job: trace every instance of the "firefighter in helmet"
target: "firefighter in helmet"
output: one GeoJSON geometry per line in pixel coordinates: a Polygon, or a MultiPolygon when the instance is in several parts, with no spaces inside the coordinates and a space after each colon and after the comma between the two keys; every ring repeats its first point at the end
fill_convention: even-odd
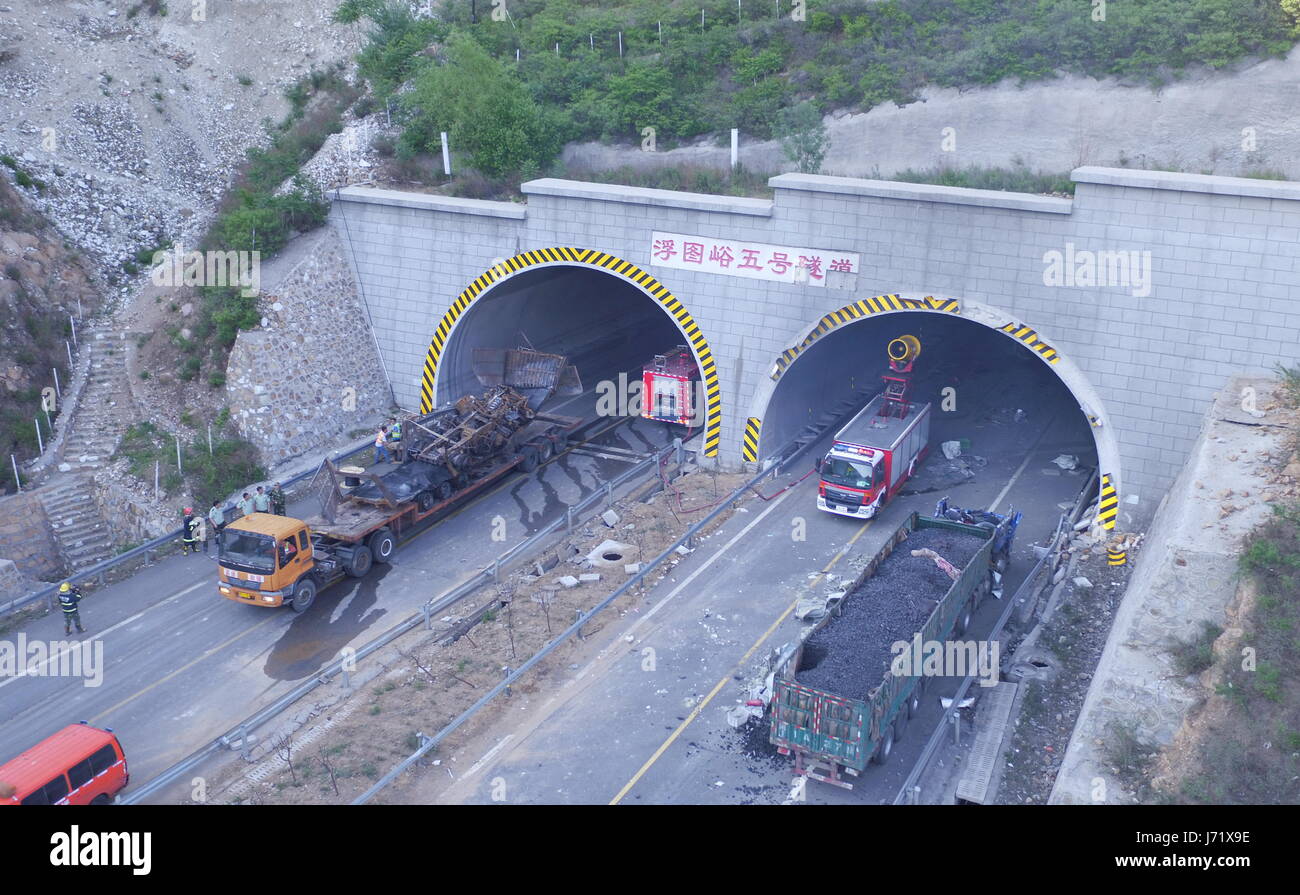
{"type": "Polygon", "coordinates": [[[181,541],[183,556],[191,551],[198,552],[198,530],[199,521],[194,515],[192,507],[185,507],[183,511],[181,541]]]}
{"type": "Polygon", "coordinates": [[[79,615],[79,603],[84,596],[77,587],[66,581],[60,585],[58,598],[65,624],[65,635],[70,634],[73,624],[77,629],[78,633],[85,633],[79,615]]]}

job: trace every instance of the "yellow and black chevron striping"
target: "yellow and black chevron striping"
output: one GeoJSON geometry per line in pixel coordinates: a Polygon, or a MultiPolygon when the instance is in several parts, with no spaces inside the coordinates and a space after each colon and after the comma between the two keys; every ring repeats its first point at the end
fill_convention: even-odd
{"type": "Polygon", "coordinates": [[[1101,479],[1100,496],[1096,519],[1102,523],[1104,528],[1113,531],[1118,513],[1118,505],[1119,501],[1118,494],[1112,483],[1109,474],[1103,474],[1101,479]]]}
{"type": "Polygon", "coordinates": [[[747,462],[754,462],[757,458],[761,422],[760,418],[750,417],[747,420],[742,446],[742,459],[747,462]]]}
{"type": "Polygon", "coordinates": [[[1055,364],[1061,359],[1054,349],[1038,338],[1038,334],[1032,329],[1017,323],[1009,323],[1001,328],[1003,332],[1008,334],[1021,341],[1032,350],[1039,354],[1050,363],[1055,364]]]}
{"type": "Polygon", "coordinates": [[[706,396],[705,456],[717,456],[720,444],[722,412],[717,368],[707,341],[689,313],[664,285],[637,266],[618,257],[594,250],[571,247],[553,247],[520,253],[496,265],[479,276],[457,297],[438,325],[427,353],[421,381],[421,412],[429,412],[434,406],[434,385],[438,363],[452,328],[469,306],[495,283],[531,266],[555,263],[576,264],[599,268],[627,279],[656,299],[675,319],[691,344],[699,363],[706,396]]]}
{"type": "Polygon", "coordinates": [[[955,299],[942,299],[929,296],[922,299],[903,298],[896,294],[889,294],[862,299],[824,316],[801,343],[785,350],[778,359],[771,378],[775,380],[779,378],[798,355],[819,338],[842,324],[874,314],[910,310],[933,311],[960,314],[960,302],[955,299]]]}

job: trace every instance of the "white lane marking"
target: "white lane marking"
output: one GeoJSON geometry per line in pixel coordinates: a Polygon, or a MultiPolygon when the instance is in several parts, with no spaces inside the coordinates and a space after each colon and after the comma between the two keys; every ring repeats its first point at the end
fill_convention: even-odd
{"type": "MultiPolygon", "coordinates": [[[[201,581],[142,611],[110,627],[96,636],[101,639],[113,632],[141,618],[146,612],[167,604],[200,587],[208,586],[213,582],[201,581]]],[[[78,641],[77,646],[49,657],[43,662],[37,664],[34,668],[40,668],[59,659],[74,649],[81,649],[81,642],[92,642],[93,638],[86,641],[78,641]]],[[[28,667],[24,667],[21,672],[0,682],[0,687],[6,686],[28,675],[28,667]]]]}
{"type": "Polygon", "coordinates": [[[491,749],[480,758],[469,770],[462,779],[466,779],[474,774],[493,758],[505,745],[515,735],[509,734],[504,737],[491,749]]]}
{"type": "Polygon", "coordinates": [[[1008,482],[996,497],[988,508],[987,512],[995,512],[996,508],[1023,472],[1034,455],[1039,445],[1054,423],[1056,417],[1052,417],[1028,451],[1025,459],[1008,482]]]}
{"type": "MultiPolygon", "coordinates": [[[[792,488],[784,493],[721,548],[681,582],[668,594],[628,627],[618,643],[626,643],[626,637],[634,637],[634,632],[673,599],[697,577],[710,567],[716,560],[720,558],[745,536],[788,497],[796,491],[792,488]]],[[[608,649],[604,651],[573,676],[571,681],[575,682],[580,680],[607,656],[608,649]]]]}

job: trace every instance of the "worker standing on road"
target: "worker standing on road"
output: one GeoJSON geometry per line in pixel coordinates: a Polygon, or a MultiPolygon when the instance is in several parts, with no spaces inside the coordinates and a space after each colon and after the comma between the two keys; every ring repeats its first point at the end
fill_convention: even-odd
{"type": "Polygon", "coordinates": [[[262,486],[258,486],[253,500],[255,511],[261,513],[270,513],[270,498],[265,492],[262,486]]]}
{"type": "Polygon", "coordinates": [[[214,500],[208,513],[208,518],[211,524],[211,529],[214,543],[219,540],[221,532],[224,527],[225,521],[225,512],[219,500],[214,500]]]}
{"type": "Polygon", "coordinates": [[[254,502],[250,496],[249,492],[245,491],[242,496],[242,499],[237,503],[241,516],[250,516],[254,511],[254,502]]]}
{"type": "Polygon", "coordinates": [[[389,423],[388,442],[392,445],[394,459],[399,463],[403,463],[402,425],[400,420],[390,419],[389,423]]]}
{"type": "Polygon", "coordinates": [[[276,481],[269,494],[271,510],[274,514],[283,516],[286,515],[286,497],[280,482],[276,481]]]}
{"type": "Polygon", "coordinates": [[[78,587],[65,581],[59,587],[59,601],[65,623],[65,635],[71,634],[72,625],[76,625],[78,633],[85,633],[79,614],[79,604],[83,596],[78,587]]]}
{"type": "Polygon", "coordinates": [[[181,538],[182,554],[186,555],[192,550],[198,553],[196,527],[199,520],[194,516],[192,507],[185,507],[183,512],[181,538]]]}
{"type": "Polygon", "coordinates": [[[391,459],[386,446],[388,430],[387,425],[380,427],[374,443],[375,447],[375,452],[374,463],[376,464],[387,461],[391,459]]]}

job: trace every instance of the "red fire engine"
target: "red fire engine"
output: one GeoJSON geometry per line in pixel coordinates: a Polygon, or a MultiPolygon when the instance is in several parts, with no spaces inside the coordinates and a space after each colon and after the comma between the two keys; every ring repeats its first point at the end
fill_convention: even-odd
{"type": "Polygon", "coordinates": [[[649,419],[684,426],[688,430],[699,427],[701,420],[696,418],[696,400],[701,373],[692,353],[686,346],[678,346],[674,351],[656,356],[643,368],[642,417],[649,419]]]}

